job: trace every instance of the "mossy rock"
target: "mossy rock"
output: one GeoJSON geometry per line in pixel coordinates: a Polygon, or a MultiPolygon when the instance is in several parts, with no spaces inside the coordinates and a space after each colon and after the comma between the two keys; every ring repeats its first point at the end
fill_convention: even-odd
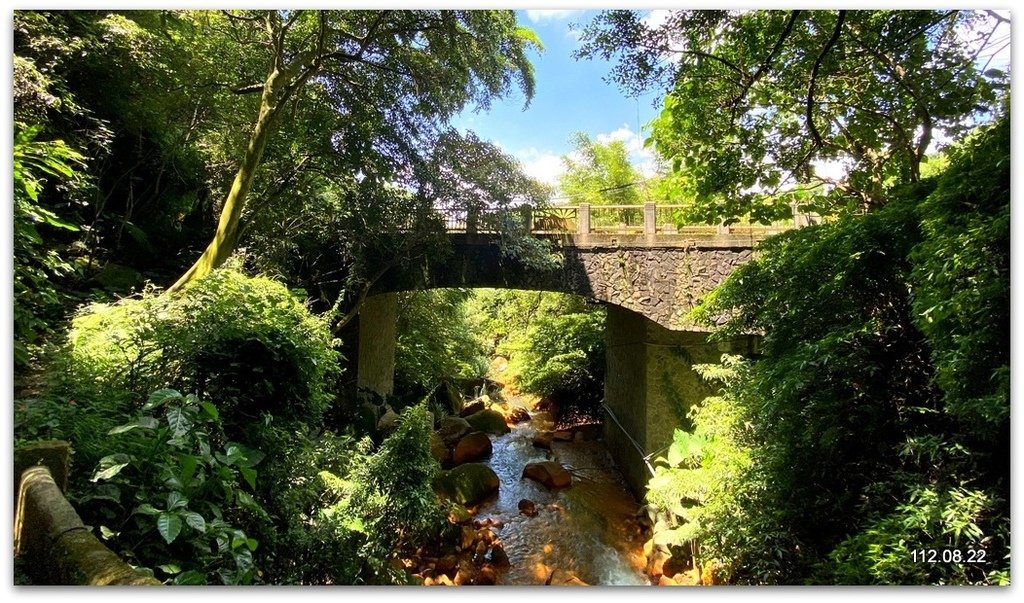
{"type": "Polygon", "coordinates": [[[435,478],[432,484],[434,491],[440,496],[464,505],[470,505],[482,501],[499,490],[500,480],[494,471],[485,464],[477,463],[467,463],[448,471],[443,472],[435,478]]]}
{"type": "Polygon", "coordinates": [[[502,435],[510,432],[510,429],[506,423],[503,415],[498,411],[491,409],[485,409],[465,417],[466,422],[471,426],[473,431],[479,431],[495,435],[502,435]]]}

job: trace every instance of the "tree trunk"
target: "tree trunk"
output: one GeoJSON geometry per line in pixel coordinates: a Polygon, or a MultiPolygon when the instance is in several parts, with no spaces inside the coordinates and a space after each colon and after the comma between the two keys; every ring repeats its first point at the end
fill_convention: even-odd
{"type": "Polygon", "coordinates": [[[202,278],[224,263],[233,252],[238,240],[240,220],[256,171],[259,166],[272,129],[272,123],[284,101],[295,74],[288,70],[273,69],[264,84],[258,117],[247,147],[243,161],[237,172],[223,206],[216,231],[213,239],[200,257],[164,294],[169,294],[179,291],[188,283],[202,278]]]}

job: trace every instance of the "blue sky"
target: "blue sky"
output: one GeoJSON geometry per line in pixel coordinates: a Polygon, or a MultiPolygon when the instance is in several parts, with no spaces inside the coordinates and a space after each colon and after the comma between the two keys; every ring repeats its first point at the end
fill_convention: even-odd
{"type": "Polygon", "coordinates": [[[572,151],[571,136],[579,130],[599,140],[621,139],[625,141],[635,164],[650,172],[652,155],[641,148],[642,140],[641,128],[657,115],[658,108],[652,104],[660,101],[660,93],[630,99],[613,84],[603,81],[610,72],[611,64],[600,60],[574,60],[572,54],[580,45],[571,24],[588,24],[597,11],[569,10],[517,10],[521,22],[535,30],[546,48],[532,59],[535,67],[536,91],[529,107],[524,110],[524,96],[518,92],[494,103],[488,112],[467,111],[453,121],[457,128],[474,131],[483,138],[494,142],[521,161],[527,174],[553,184],[562,168],[560,157],[572,151]]]}

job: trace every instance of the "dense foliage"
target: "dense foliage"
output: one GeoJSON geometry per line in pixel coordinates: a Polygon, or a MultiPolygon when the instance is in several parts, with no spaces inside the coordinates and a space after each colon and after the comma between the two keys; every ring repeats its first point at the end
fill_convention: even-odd
{"type": "Polygon", "coordinates": [[[480,290],[470,301],[469,312],[485,350],[491,356],[499,355],[508,358],[508,374],[522,392],[594,406],[602,398],[605,367],[604,348],[604,309],[576,296],[555,293],[501,290],[480,290]]]}
{"type": "Polygon", "coordinates": [[[661,86],[668,91],[661,115],[653,122],[651,140],[656,151],[686,177],[677,179],[677,195],[694,198],[698,206],[697,216],[710,222],[747,216],[766,223],[787,216],[794,200],[821,213],[886,202],[890,184],[919,181],[921,165],[939,133],[956,140],[976,124],[991,120],[998,93],[1006,90],[1008,73],[985,62],[993,53],[1009,43],[1008,20],[993,11],[853,10],[672,10],[643,15],[636,11],[606,10],[582,31],[579,56],[617,59],[611,78],[630,93],[661,86]],[[814,195],[798,200],[791,195],[794,185],[813,185],[814,195]]]}
{"type": "Polygon", "coordinates": [[[266,412],[285,418],[299,418],[316,423],[332,399],[331,382],[338,372],[338,356],[324,320],[313,315],[284,285],[262,277],[248,277],[233,269],[222,269],[185,289],[180,295],[169,297],[149,293],[113,304],[97,304],[83,309],[71,324],[66,355],[67,385],[73,394],[136,403],[156,388],[172,387],[215,400],[228,420],[249,421],[266,412]]]}
{"type": "Polygon", "coordinates": [[[708,399],[694,412],[695,433],[678,435],[667,465],[652,483],[652,498],[671,509],[684,525],[675,535],[698,540],[706,558],[718,561],[732,581],[760,583],[1001,583],[1008,579],[1009,547],[1008,298],[1009,123],[1006,119],[973,138],[953,155],[948,170],[936,181],[905,190],[881,211],[783,235],[764,243],[760,257],[737,271],[699,310],[705,318],[727,313],[732,317],[720,333],[763,331],[762,352],[755,362],[732,361],[709,374],[726,380],[722,396],[708,399]],[[923,563],[912,551],[959,551],[963,557],[983,555],[985,563],[923,563]],[[971,257],[980,247],[985,257],[971,257]]]}
{"type": "Polygon", "coordinates": [[[469,291],[454,289],[441,289],[401,294],[397,333],[397,345],[395,363],[396,388],[402,391],[430,391],[445,381],[481,378],[487,373],[487,361],[473,332],[466,311],[466,300],[470,298],[469,291]]]}

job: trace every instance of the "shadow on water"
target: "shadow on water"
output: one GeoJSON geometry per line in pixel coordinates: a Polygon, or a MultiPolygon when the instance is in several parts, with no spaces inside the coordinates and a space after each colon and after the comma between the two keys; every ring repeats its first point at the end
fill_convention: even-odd
{"type": "Polygon", "coordinates": [[[493,453],[488,463],[502,481],[498,496],[480,507],[478,518],[497,518],[504,524],[498,534],[512,565],[499,576],[498,583],[508,585],[548,584],[645,585],[651,584],[644,572],[643,544],[634,540],[628,529],[638,505],[625,486],[601,441],[554,442],[550,451],[533,446],[533,438],[537,431],[552,428],[551,416],[544,412],[534,412],[530,422],[515,426],[509,434],[493,438],[493,453]],[[551,491],[532,480],[521,478],[526,463],[545,460],[557,461],[573,474],[573,487],[551,491]],[[531,518],[519,511],[519,503],[524,498],[536,504],[537,515],[531,518]]]}

